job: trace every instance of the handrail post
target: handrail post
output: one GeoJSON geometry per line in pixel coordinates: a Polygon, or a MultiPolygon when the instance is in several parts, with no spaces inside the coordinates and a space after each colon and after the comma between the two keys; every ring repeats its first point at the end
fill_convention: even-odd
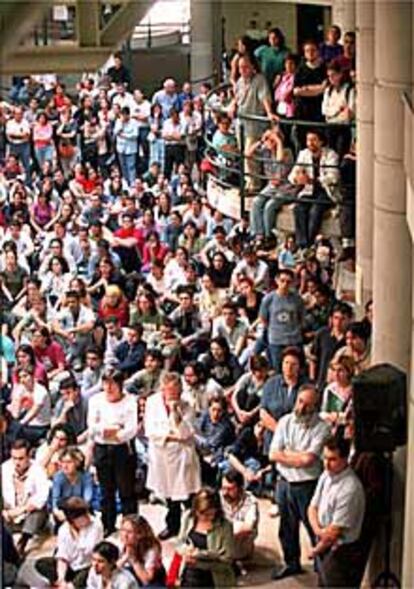
{"type": "Polygon", "coordinates": [[[240,217],[242,218],[244,214],[246,209],[245,196],[245,132],[244,123],[240,120],[239,133],[240,155],[240,173],[239,177],[240,199],[240,217]]]}

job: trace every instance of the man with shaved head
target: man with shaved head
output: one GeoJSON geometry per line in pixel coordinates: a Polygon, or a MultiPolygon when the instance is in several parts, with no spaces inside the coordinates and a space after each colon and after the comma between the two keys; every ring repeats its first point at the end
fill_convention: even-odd
{"type": "Polygon", "coordinates": [[[319,397],[316,389],[313,385],[305,384],[299,390],[293,412],[282,417],[279,421],[271,444],[269,458],[276,463],[279,479],[277,485],[276,499],[279,507],[280,515],[279,537],[285,558],[285,567],[273,571],[272,578],[276,580],[301,573],[300,556],[301,556],[299,530],[301,521],[305,526],[313,543],[314,535],[308,519],[307,510],[311,500],[319,477],[322,471],[322,451],[325,440],[329,437],[330,431],[329,426],[319,417],[318,410],[319,397]]]}

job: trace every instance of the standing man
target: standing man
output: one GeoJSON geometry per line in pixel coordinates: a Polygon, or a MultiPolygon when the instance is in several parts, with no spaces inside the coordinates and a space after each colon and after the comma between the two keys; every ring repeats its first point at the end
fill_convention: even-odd
{"type": "Polygon", "coordinates": [[[301,556],[299,531],[301,521],[305,526],[313,542],[314,534],[308,519],[307,510],[316,487],[317,481],[322,469],[321,457],[323,445],[330,432],[329,426],[318,416],[318,403],[319,399],[316,389],[311,385],[303,385],[299,391],[293,412],[282,417],[279,421],[271,444],[269,458],[276,463],[280,478],[277,484],[276,495],[280,513],[280,520],[279,537],[284,554],[285,564],[283,568],[273,570],[272,579],[276,580],[302,573],[300,561],[301,556]]]}
{"type": "MultiPolygon", "coordinates": [[[[239,60],[239,67],[240,77],[237,82],[235,88],[235,97],[229,111],[233,117],[237,115],[258,115],[263,117],[267,117],[271,122],[278,118],[272,112],[271,94],[265,77],[259,72],[259,67],[254,57],[243,55],[239,60]]],[[[241,123],[244,127],[245,139],[245,149],[246,155],[250,150],[251,146],[259,139],[268,126],[266,122],[249,120],[242,119],[241,123]]],[[[251,189],[258,183],[258,179],[254,176],[258,174],[257,163],[251,158],[246,158],[246,170],[249,174],[248,181],[248,185],[251,189]]]]}
{"type": "Polygon", "coordinates": [[[353,562],[360,553],[360,545],[358,541],[362,527],[365,509],[365,501],[364,490],[360,481],[348,463],[350,448],[350,442],[339,437],[334,437],[325,442],[323,456],[325,469],[319,480],[308,510],[309,521],[313,531],[318,540],[312,554],[318,558],[319,587],[357,587],[360,583],[359,571],[358,567],[353,566],[353,562]]]}
{"type": "Polygon", "coordinates": [[[139,129],[137,120],[130,117],[130,108],[126,106],[121,109],[121,117],[115,122],[114,129],[114,136],[116,140],[116,150],[121,169],[122,175],[130,187],[134,184],[136,177],[136,160],[137,154],[139,129]]]}
{"type": "Polygon", "coordinates": [[[31,184],[30,171],[30,146],[31,130],[29,122],[23,118],[23,111],[22,107],[15,107],[13,117],[8,120],[6,124],[6,135],[9,146],[9,154],[15,155],[21,162],[24,168],[26,177],[25,180],[26,184],[31,184]]]}
{"type": "MultiPolygon", "coordinates": [[[[264,341],[266,346],[269,359],[272,368],[279,372],[283,350],[287,346],[302,346],[302,331],[304,312],[303,302],[297,292],[292,289],[294,281],[294,275],[292,271],[288,269],[281,269],[276,276],[276,289],[264,297],[260,307],[259,318],[265,330],[264,341]]],[[[257,354],[261,350],[256,350],[257,354]]]]}
{"type": "Polygon", "coordinates": [[[199,490],[201,485],[200,466],[195,446],[191,409],[181,400],[182,386],[179,374],[166,372],[161,376],[160,391],[147,399],[144,422],[146,435],[149,443],[148,452],[148,467],[147,488],[154,492],[157,497],[166,499],[168,511],[166,518],[166,527],[159,535],[160,540],[166,540],[177,535],[180,527],[181,513],[181,502],[187,505],[191,496],[199,490]]]}
{"type": "Polygon", "coordinates": [[[114,370],[107,370],[103,377],[103,392],[97,394],[90,398],[89,402],[88,425],[90,439],[94,442],[94,462],[96,467],[102,495],[102,513],[105,536],[115,532],[116,512],[116,493],[118,490],[121,501],[121,507],[123,515],[136,513],[135,480],[136,459],[134,441],[138,429],[137,417],[138,413],[136,400],[133,396],[123,393],[123,383],[124,379],[122,373],[114,370]]]}

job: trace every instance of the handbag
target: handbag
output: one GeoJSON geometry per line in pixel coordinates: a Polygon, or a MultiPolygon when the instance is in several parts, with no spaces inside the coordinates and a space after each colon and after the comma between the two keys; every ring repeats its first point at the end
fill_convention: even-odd
{"type": "Polygon", "coordinates": [[[74,156],[75,152],[75,148],[73,144],[64,142],[61,142],[58,147],[58,152],[60,157],[64,159],[70,159],[74,156]]]}
{"type": "Polygon", "coordinates": [[[174,589],[180,586],[180,572],[183,559],[183,556],[176,552],[175,552],[171,561],[167,575],[166,581],[166,585],[168,589],[174,589]]]}

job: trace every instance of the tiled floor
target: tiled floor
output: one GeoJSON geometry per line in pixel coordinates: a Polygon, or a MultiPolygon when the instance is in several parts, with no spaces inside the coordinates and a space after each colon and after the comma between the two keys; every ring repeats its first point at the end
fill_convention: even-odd
{"type": "MultiPolygon", "coordinates": [[[[270,569],[280,561],[280,549],[278,539],[278,529],[279,517],[271,518],[268,514],[270,503],[266,500],[260,500],[260,511],[261,515],[258,538],[256,542],[257,547],[252,562],[247,566],[248,574],[239,579],[239,585],[246,588],[257,587],[264,589],[270,588],[287,589],[297,589],[316,586],[316,578],[312,570],[312,563],[307,559],[306,555],[309,549],[309,543],[306,532],[302,531],[303,563],[306,573],[295,578],[290,578],[276,583],[270,580],[270,569]]],[[[20,580],[33,588],[38,589],[44,586],[41,579],[36,573],[33,566],[34,561],[41,556],[47,556],[53,554],[54,544],[54,537],[48,536],[34,546],[20,572],[20,580]]],[[[162,506],[149,504],[140,506],[140,513],[145,516],[158,533],[163,527],[165,510],[162,506]]],[[[174,539],[163,544],[163,553],[164,559],[167,565],[172,555],[174,547],[174,539]]]]}

